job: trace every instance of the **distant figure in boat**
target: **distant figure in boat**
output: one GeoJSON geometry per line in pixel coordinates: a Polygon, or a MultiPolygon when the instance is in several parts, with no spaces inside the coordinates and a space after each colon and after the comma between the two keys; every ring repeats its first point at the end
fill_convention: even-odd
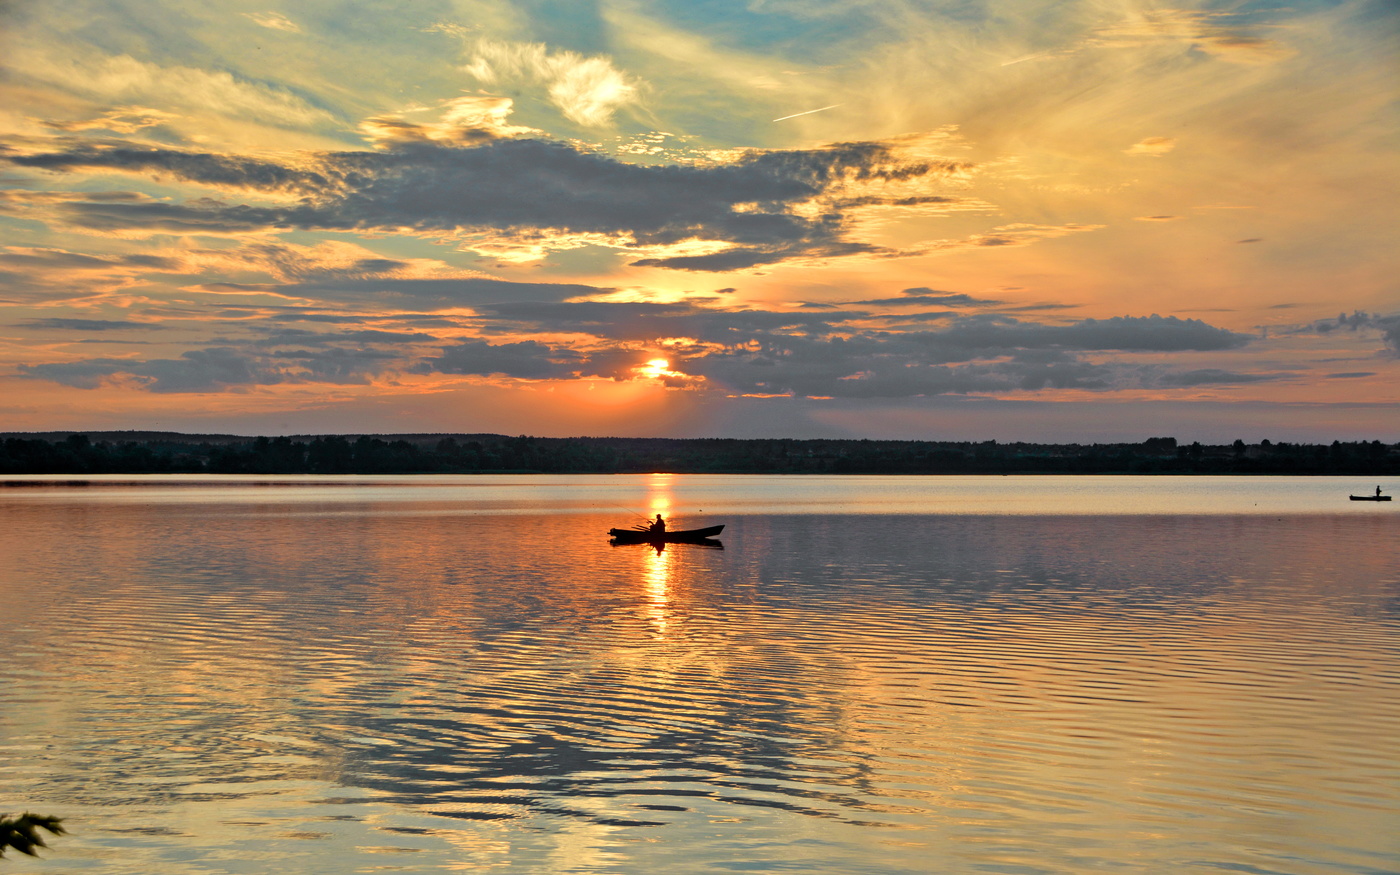
{"type": "MultiPolygon", "coordinates": [[[[1382,493],[1381,487],[1379,485],[1376,487],[1375,494],[1377,498],[1381,497],[1382,493]]],[[[659,520],[659,515],[658,518],[659,520]]]]}
{"type": "Polygon", "coordinates": [[[650,522],[648,531],[654,534],[665,534],[666,530],[666,522],[658,512],[654,521],[650,522]]]}

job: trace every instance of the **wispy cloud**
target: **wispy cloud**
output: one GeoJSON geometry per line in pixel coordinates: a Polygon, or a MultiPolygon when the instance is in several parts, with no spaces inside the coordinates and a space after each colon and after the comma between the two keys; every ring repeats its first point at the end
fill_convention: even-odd
{"type": "Polygon", "coordinates": [[[284,87],[254,81],[224,70],[209,70],[183,65],[166,65],[125,54],[108,54],[77,46],[48,46],[40,48],[21,43],[10,47],[9,63],[29,77],[73,94],[113,103],[155,105],[167,112],[173,109],[193,113],[212,113],[281,126],[315,126],[331,121],[331,114],[284,87]]]}
{"type": "Polygon", "coordinates": [[[265,28],[295,33],[301,32],[301,27],[282,13],[274,12],[250,12],[243,15],[258,25],[265,28]]]}
{"type": "Polygon", "coordinates": [[[1173,44],[1186,46],[1235,63],[1258,65],[1275,63],[1292,57],[1296,51],[1286,44],[1258,35],[1259,25],[1250,22],[1246,16],[1232,13],[1166,9],[1140,12],[1121,22],[1096,29],[1089,44],[1095,48],[1128,48],[1173,44]]]}
{"type": "Polygon", "coordinates": [[[1169,137],[1149,137],[1138,142],[1123,151],[1127,154],[1137,156],[1160,157],[1171,152],[1176,147],[1176,139],[1169,137]]]}
{"type": "Polygon", "coordinates": [[[442,105],[439,119],[434,122],[412,121],[401,115],[379,115],[362,121],[359,128],[374,145],[382,147],[397,146],[414,143],[432,143],[461,146],[477,145],[495,139],[542,134],[539,130],[510,123],[509,118],[513,109],[513,100],[505,97],[471,96],[451,100],[442,105]]]}
{"type": "Polygon", "coordinates": [[[475,46],[473,59],[462,68],[481,83],[490,85],[524,83],[545,87],[549,99],[566,117],[577,124],[596,127],[608,124],[619,109],[638,103],[642,84],[616,68],[610,59],[599,56],[588,57],[572,51],[552,51],[544,44],[482,40],[475,46]]]}

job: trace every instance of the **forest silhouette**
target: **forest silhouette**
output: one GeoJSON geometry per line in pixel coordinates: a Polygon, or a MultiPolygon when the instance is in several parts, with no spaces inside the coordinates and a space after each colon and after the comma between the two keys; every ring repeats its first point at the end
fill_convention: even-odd
{"type": "Polygon", "coordinates": [[[158,473],[264,474],[691,473],[818,474],[1179,474],[1400,475],[1400,445],[1369,441],[1316,444],[1235,441],[1224,445],[1183,444],[1170,437],[1150,438],[1139,443],[1061,444],[821,439],[685,439],[594,437],[557,438],[493,435],[339,435],[259,437],[142,432],[63,432],[6,436],[0,439],[0,474],[133,474],[158,473]]]}

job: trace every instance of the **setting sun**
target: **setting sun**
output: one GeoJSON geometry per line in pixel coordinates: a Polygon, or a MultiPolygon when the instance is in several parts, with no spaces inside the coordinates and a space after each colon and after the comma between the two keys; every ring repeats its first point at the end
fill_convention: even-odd
{"type": "Polygon", "coordinates": [[[640,375],[645,378],[656,379],[676,374],[670,370],[670,362],[666,359],[660,358],[656,358],[648,361],[642,366],[637,369],[640,375]]]}

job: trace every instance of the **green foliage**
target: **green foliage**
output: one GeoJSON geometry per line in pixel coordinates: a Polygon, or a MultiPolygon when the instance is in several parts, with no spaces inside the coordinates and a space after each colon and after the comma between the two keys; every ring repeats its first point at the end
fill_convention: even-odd
{"type": "Polygon", "coordinates": [[[17,817],[7,816],[0,816],[0,857],[4,857],[5,849],[12,848],[30,856],[37,856],[35,848],[47,846],[37,830],[42,829],[54,835],[62,835],[66,833],[62,827],[60,818],[37,815],[26,812],[17,817]]]}

